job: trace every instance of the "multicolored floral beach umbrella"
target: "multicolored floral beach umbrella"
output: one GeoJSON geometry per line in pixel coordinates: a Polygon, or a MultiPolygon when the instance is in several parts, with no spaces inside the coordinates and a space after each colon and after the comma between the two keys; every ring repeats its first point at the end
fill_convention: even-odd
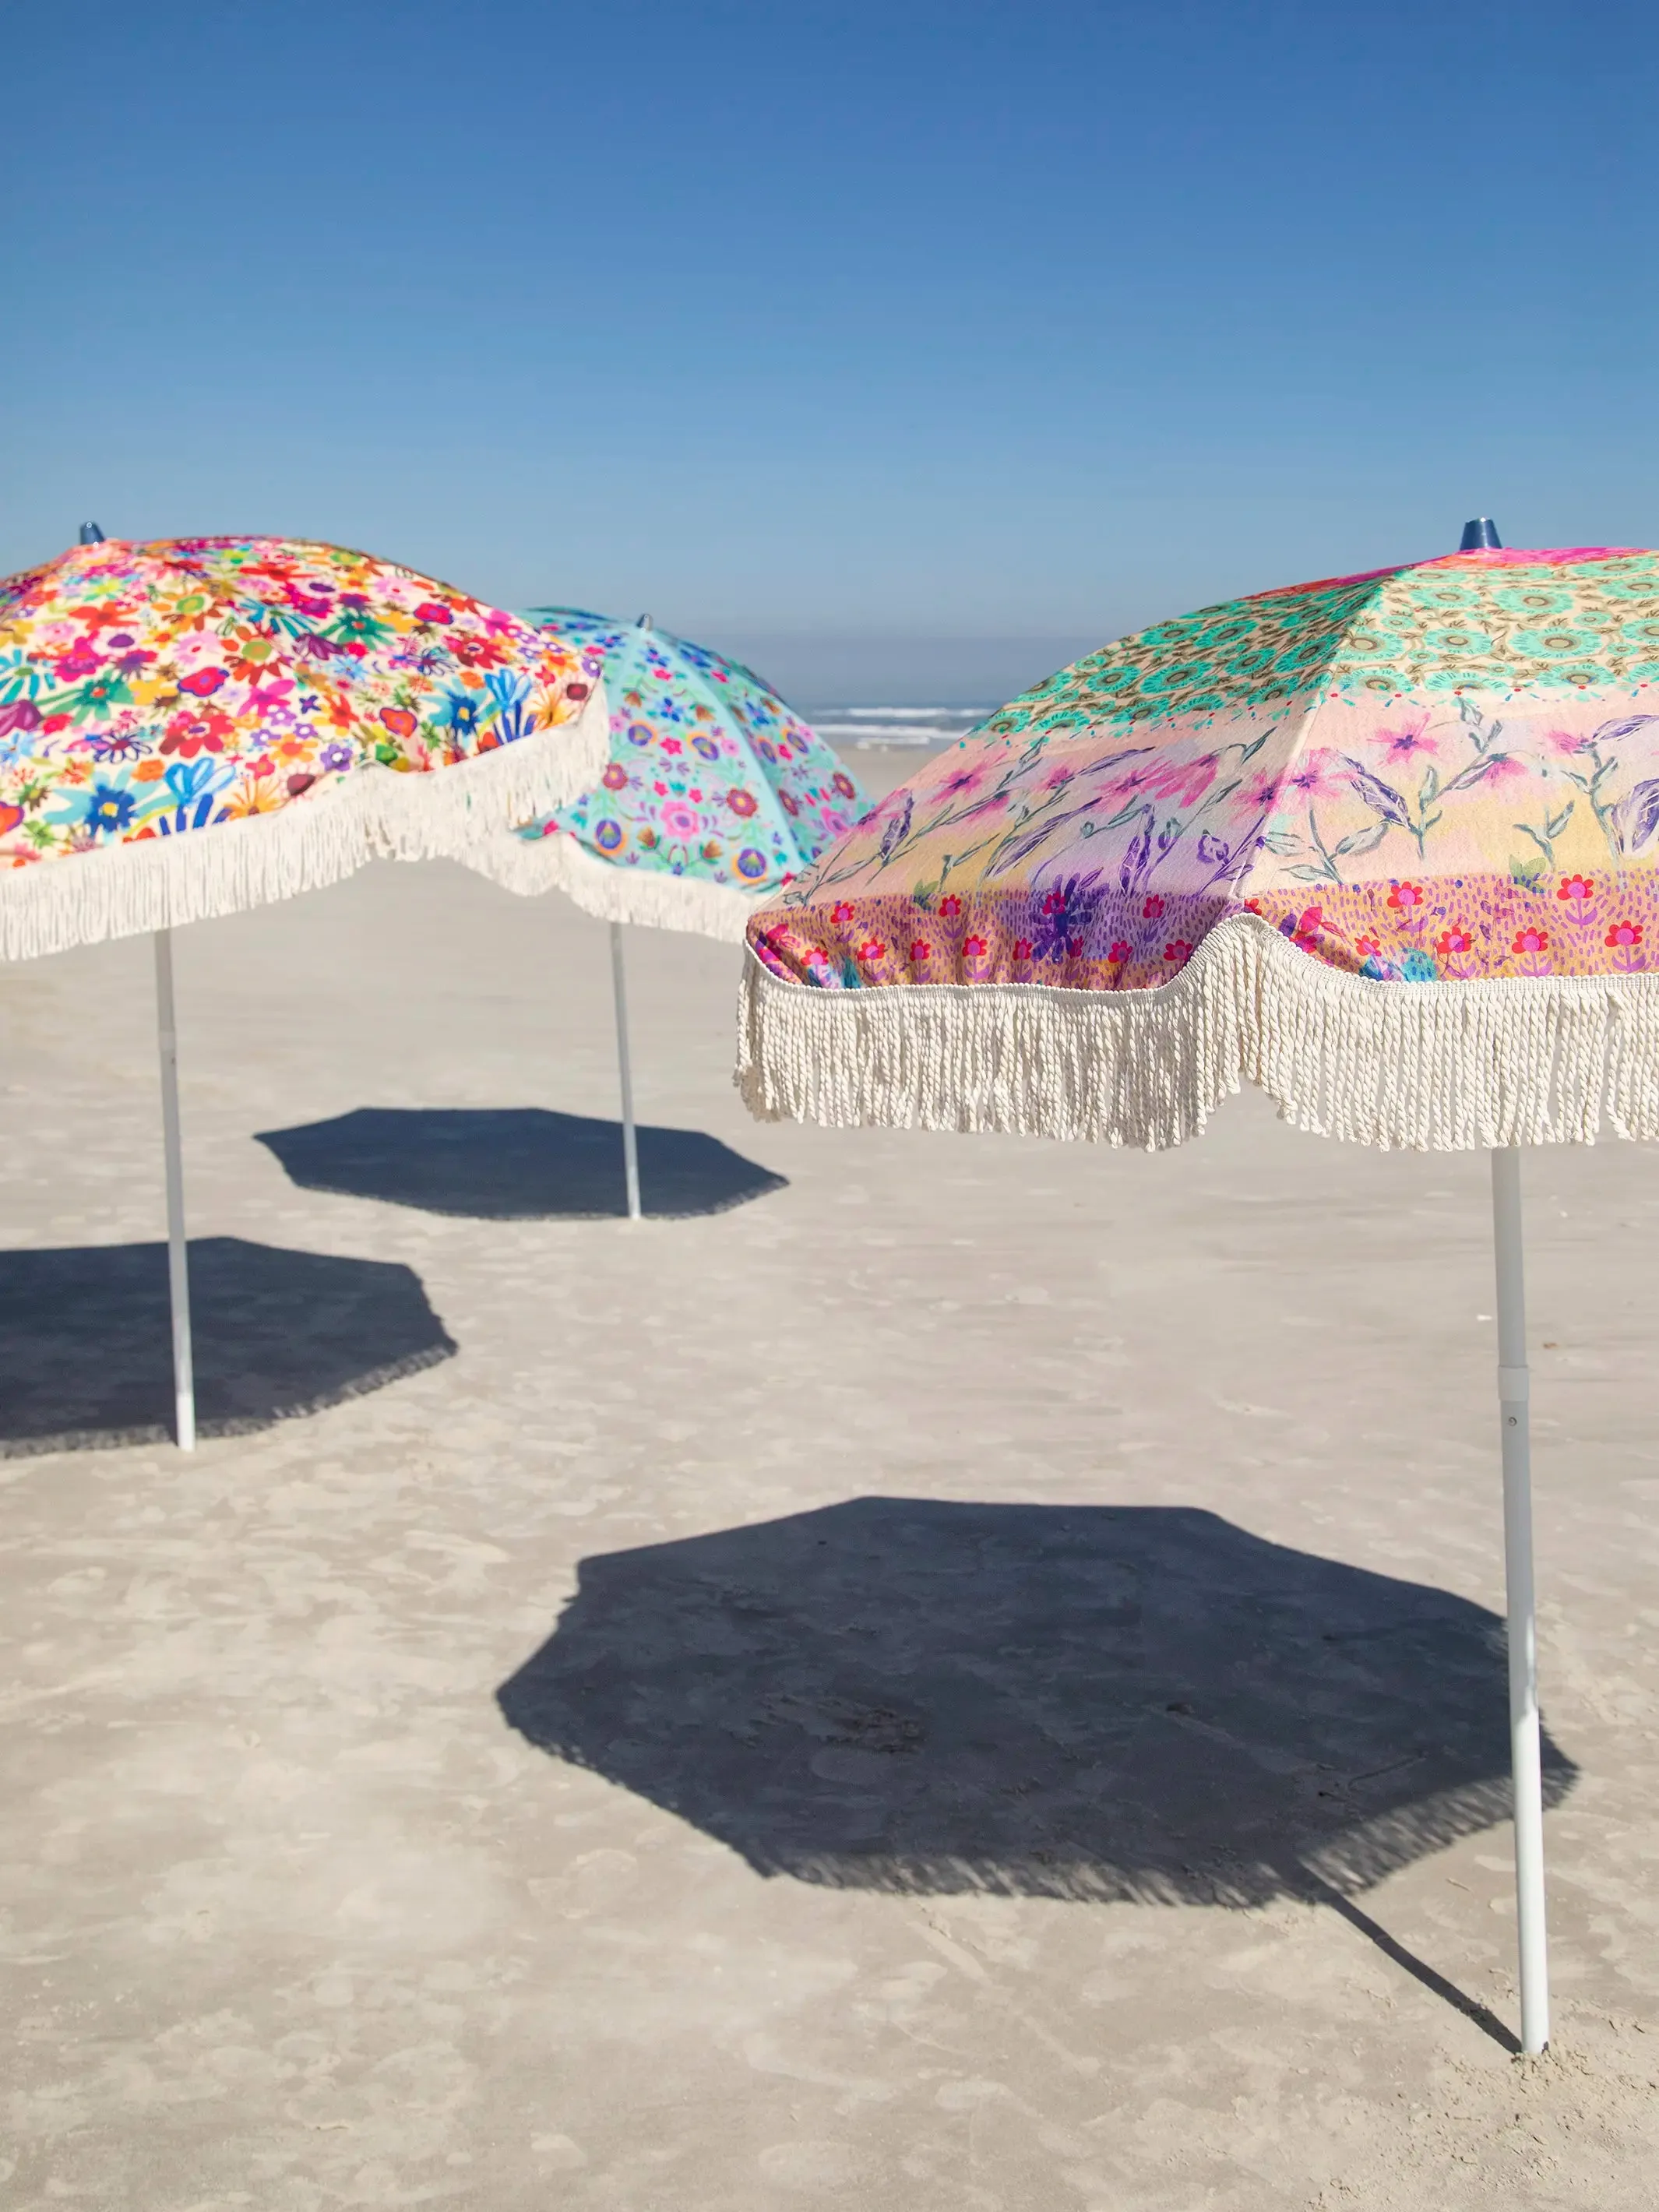
{"type": "Polygon", "coordinates": [[[1548,2021],[1519,1146],[1659,1133],[1659,554],[1639,549],[1506,551],[1482,520],[1456,555],[1260,594],[1163,623],[1111,645],[1035,688],[885,800],[750,926],[739,1040],[739,1087],[759,1117],[1012,1131],[1160,1147],[1196,1134],[1223,1097],[1254,1081],[1301,1127],[1382,1146],[1492,1149],[1522,2049],[1543,2049],[1548,2021]]]}
{"type": "Polygon", "coordinates": [[[1298,1126],[1380,1145],[1441,1147],[1659,1133],[1659,987],[1647,971],[1659,929],[1659,556],[1646,550],[1486,549],[1232,601],[1124,638],[1035,688],[892,795],[750,925],[746,1093],[761,1113],[1032,1131],[1158,1146],[1188,1137],[1243,1079],[1263,1085],[1298,1126]]]}
{"type": "Polygon", "coordinates": [[[577,610],[536,609],[532,617],[605,683],[611,702],[611,756],[595,787],[475,855],[475,863],[512,890],[532,894],[556,887],[599,918],[688,929],[738,942],[754,910],[782,890],[866,810],[866,799],[834,752],[754,672],[716,653],[655,628],[648,618],[622,624],[577,610]]]}
{"type": "Polygon", "coordinates": [[[70,945],[221,914],[337,880],[373,857],[460,854],[483,835],[576,794],[603,767],[607,732],[601,686],[567,641],[404,568],[330,545],[242,537],[85,544],[35,569],[0,580],[0,958],[30,957],[70,945]]]}

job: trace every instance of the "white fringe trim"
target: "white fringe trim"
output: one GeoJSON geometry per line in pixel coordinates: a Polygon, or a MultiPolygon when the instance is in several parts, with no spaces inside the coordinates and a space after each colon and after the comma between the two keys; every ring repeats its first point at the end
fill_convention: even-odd
{"type": "Polygon", "coordinates": [[[836,991],[782,981],[749,953],[739,1007],[738,1088],[757,1119],[1030,1133],[1161,1150],[1200,1133],[1219,1102],[1249,1081],[1266,1091],[1291,1124],[1312,1133],[1390,1149],[1449,1151],[1595,1139],[1606,1129],[1627,1139],[1659,1138],[1659,976],[1381,982],[1332,969],[1291,945],[1260,917],[1237,914],[1215,927],[1175,981],[1142,992],[1109,994],[1034,985],[896,985],[836,991]]]}
{"type": "Polygon", "coordinates": [[[365,766],[290,803],[278,811],[0,869],[0,960],[26,959],[86,944],[227,915],[331,884],[377,858],[471,860],[477,847],[519,821],[562,805],[592,786],[610,756],[609,708],[599,684],[577,717],[458,765],[422,773],[365,766]]]}
{"type": "Polygon", "coordinates": [[[750,917],[776,896],[775,885],[760,894],[649,867],[613,864],[592,855],[571,833],[560,831],[535,841],[515,836],[494,837],[465,854],[468,865],[509,890],[526,896],[561,890],[583,911],[599,919],[696,933],[731,943],[742,943],[750,917]]]}

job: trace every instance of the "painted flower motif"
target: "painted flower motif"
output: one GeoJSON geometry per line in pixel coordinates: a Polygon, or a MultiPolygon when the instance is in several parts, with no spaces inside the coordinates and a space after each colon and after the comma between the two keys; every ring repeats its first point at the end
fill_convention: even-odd
{"type": "Polygon", "coordinates": [[[1534,928],[1524,928],[1515,934],[1512,948],[1513,952],[1518,955],[1534,955],[1547,951],[1549,942],[1547,933],[1534,928]]]}
{"type": "Polygon", "coordinates": [[[758,883],[767,874],[767,863],[764,854],[753,848],[743,848],[737,856],[736,864],[738,873],[747,882],[758,883]]]}
{"type": "Polygon", "coordinates": [[[612,858],[623,848],[627,835],[621,823],[613,819],[605,818],[596,823],[593,829],[593,842],[601,853],[612,858]]]}
{"type": "Polygon", "coordinates": [[[746,788],[735,787],[727,793],[726,803],[732,813],[742,818],[750,818],[757,811],[758,801],[754,793],[746,788]]]}
{"type": "Polygon", "coordinates": [[[1362,959],[1374,958],[1381,953],[1381,942],[1375,935],[1363,934],[1356,938],[1354,948],[1357,956],[1362,959]]]}
{"type": "Polygon", "coordinates": [[[1415,910],[1424,903],[1425,894],[1422,886],[1416,883],[1406,881],[1392,881],[1388,902],[1389,908],[1401,911],[1415,910]]]}
{"type": "Polygon", "coordinates": [[[908,960],[913,966],[925,965],[932,958],[932,945],[927,940],[921,939],[912,939],[908,948],[908,960]]]}
{"type": "Polygon", "coordinates": [[[350,745],[335,741],[325,746],[319,755],[319,766],[331,773],[342,773],[352,765],[354,755],[350,745]]]}
{"type": "Polygon", "coordinates": [[[836,929],[844,929],[854,921],[855,909],[848,902],[840,901],[836,902],[831,910],[831,922],[836,929]]]}
{"type": "Polygon", "coordinates": [[[1121,966],[1127,963],[1132,957],[1132,950],[1128,944],[1121,940],[1114,940],[1110,945],[1108,957],[1110,963],[1115,966],[1121,966]]]}
{"type": "Polygon", "coordinates": [[[601,778],[602,787],[610,791],[617,791],[627,787],[629,781],[627,771],[618,763],[613,761],[607,763],[601,778]]]}
{"type": "Polygon", "coordinates": [[[1463,955],[1470,950],[1472,940],[1468,932],[1459,927],[1450,927],[1442,933],[1437,941],[1436,950],[1443,959],[1463,955]]]}
{"type": "Polygon", "coordinates": [[[1608,948],[1622,948],[1639,945],[1643,943],[1644,929],[1642,925],[1621,921],[1610,927],[1606,935],[1604,942],[1608,948]]]}
{"type": "Polygon", "coordinates": [[[959,919],[963,912],[963,902],[960,897],[954,894],[949,894],[939,899],[938,910],[942,919],[951,921],[959,919]]]}
{"type": "Polygon", "coordinates": [[[886,943],[879,938],[872,938],[862,940],[858,948],[857,956],[861,963],[873,964],[885,958],[887,951],[886,943]]]}
{"type": "Polygon", "coordinates": [[[1194,948],[1187,940],[1176,939],[1164,944],[1163,957],[1165,961],[1178,965],[1182,965],[1191,957],[1194,948]]]}
{"type": "Polygon", "coordinates": [[[198,669],[179,678],[180,690],[197,697],[209,698],[226,682],[227,672],[223,667],[210,666],[198,669]]]}
{"type": "Polygon", "coordinates": [[[1406,763],[1419,756],[1437,754],[1438,744],[1425,735],[1431,716],[1428,709],[1407,709],[1392,728],[1380,727],[1370,733],[1365,742],[1384,753],[1389,762],[1395,763],[1406,763]]]}
{"type": "Polygon", "coordinates": [[[1161,896],[1155,894],[1146,897],[1143,904],[1142,914],[1144,919],[1155,920],[1161,917],[1164,910],[1164,901],[1161,896]]]}
{"type": "Polygon", "coordinates": [[[833,788],[844,800],[851,801],[858,796],[857,787],[850,777],[843,771],[837,770],[832,779],[833,788]]]}
{"type": "Polygon", "coordinates": [[[705,734],[696,734],[691,740],[694,749],[705,761],[713,763],[720,758],[720,748],[717,741],[705,734]]]}
{"type": "Polygon", "coordinates": [[[209,705],[199,710],[180,712],[167,722],[159,750],[190,760],[204,751],[216,753],[223,752],[227,740],[234,734],[235,724],[222,709],[209,705]]]}
{"type": "Polygon", "coordinates": [[[97,782],[87,792],[79,795],[82,822],[95,835],[118,835],[129,827],[136,812],[137,799],[131,792],[105,782],[97,782]]]}
{"type": "Polygon", "coordinates": [[[1566,878],[1558,888],[1557,896],[1559,900],[1571,902],[1588,902],[1594,896],[1594,880],[1577,874],[1566,878]]]}
{"type": "Polygon", "coordinates": [[[678,842],[689,842],[697,836],[701,828],[701,818],[696,809],[683,799],[671,799],[660,809],[660,822],[666,834],[678,842]]]}

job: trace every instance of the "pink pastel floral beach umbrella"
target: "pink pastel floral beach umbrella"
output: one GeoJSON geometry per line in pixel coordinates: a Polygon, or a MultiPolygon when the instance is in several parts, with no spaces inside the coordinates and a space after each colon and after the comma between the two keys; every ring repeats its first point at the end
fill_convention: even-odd
{"type": "Polygon", "coordinates": [[[609,754],[604,688],[562,641],[414,571],[332,545],[247,537],[119,543],[84,525],[77,548],[0,584],[0,958],[16,960],[138,931],[155,933],[167,1160],[178,1440],[189,1449],[194,1432],[169,928],[329,884],[376,858],[465,857],[472,844],[590,786],[609,754]]]}
{"type": "Polygon", "coordinates": [[[1197,1134],[1223,1097],[1253,1081],[1301,1128],[1381,1146],[1492,1151],[1523,2048],[1544,2047],[1547,2008],[1518,1160],[1520,1145],[1659,1136],[1659,553],[1634,549],[1507,551],[1483,520],[1455,555],[1230,601],[1118,641],[1036,687],[892,794],[750,925],[740,1024],[739,1087],[759,1117],[1031,1133],[1159,1148],[1197,1134]]]}

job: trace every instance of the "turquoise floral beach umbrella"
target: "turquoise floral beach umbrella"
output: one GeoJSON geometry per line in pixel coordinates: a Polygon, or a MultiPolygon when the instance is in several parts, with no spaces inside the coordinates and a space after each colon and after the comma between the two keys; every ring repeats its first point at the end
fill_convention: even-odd
{"type": "Polygon", "coordinates": [[[759,676],[736,661],[657,628],[648,616],[626,624],[576,609],[532,609],[532,620],[580,658],[610,699],[611,755],[598,784],[572,801],[476,848],[471,862],[510,890],[529,895],[556,888],[611,927],[629,1216],[640,1215],[620,924],[632,922],[694,932],[740,944],[750,917],[777,897],[868,809],[866,798],[837,756],[759,676]]]}

